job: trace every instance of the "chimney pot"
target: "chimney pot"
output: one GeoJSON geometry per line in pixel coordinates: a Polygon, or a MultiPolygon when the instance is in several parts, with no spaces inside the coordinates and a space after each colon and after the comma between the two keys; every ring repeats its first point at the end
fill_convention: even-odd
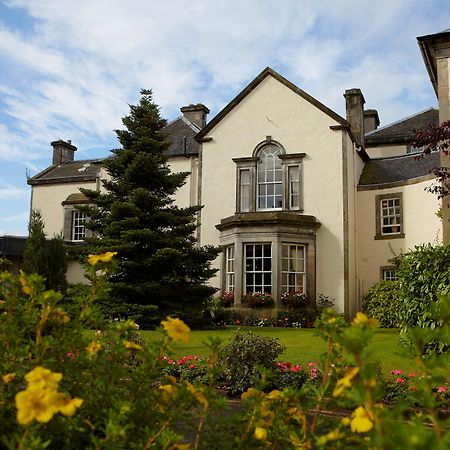
{"type": "Polygon", "coordinates": [[[380,121],[379,116],[377,110],[373,109],[369,109],[364,111],[364,132],[365,134],[369,132],[377,129],[380,124],[380,121]]]}

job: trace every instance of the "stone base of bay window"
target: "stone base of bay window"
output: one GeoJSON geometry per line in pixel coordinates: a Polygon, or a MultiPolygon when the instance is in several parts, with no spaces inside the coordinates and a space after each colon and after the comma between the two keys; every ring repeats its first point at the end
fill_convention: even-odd
{"type": "Polygon", "coordinates": [[[280,300],[282,291],[290,291],[293,286],[289,279],[297,280],[302,285],[302,290],[306,292],[309,304],[314,305],[316,301],[316,232],[320,225],[315,217],[292,211],[261,211],[259,212],[239,213],[223,219],[216,227],[220,232],[220,243],[225,249],[222,270],[222,292],[233,290],[235,294],[235,309],[255,315],[261,314],[275,316],[281,311],[286,311],[280,300]],[[242,296],[249,292],[269,292],[277,305],[272,308],[248,308],[240,303],[242,296]],[[298,256],[289,256],[291,253],[298,256]]]}

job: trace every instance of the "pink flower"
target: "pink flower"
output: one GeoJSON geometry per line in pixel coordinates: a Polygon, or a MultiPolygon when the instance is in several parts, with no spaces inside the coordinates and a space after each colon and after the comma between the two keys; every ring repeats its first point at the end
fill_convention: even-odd
{"type": "Polygon", "coordinates": [[[318,376],[318,372],[317,368],[314,367],[310,369],[310,378],[312,379],[316,379],[318,376]]]}
{"type": "Polygon", "coordinates": [[[401,375],[403,373],[402,370],[396,369],[394,370],[392,370],[391,373],[393,375],[401,375]]]}
{"type": "Polygon", "coordinates": [[[307,364],[309,365],[307,366],[312,367],[316,367],[317,366],[317,362],[311,362],[307,364]]]}
{"type": "Polygon", "coordinates": [[[395,380],[397,383],[404,383],[406,381],[405,378],[400,377],[395,380]]]}
{"type": "Polygon", "coordinates": [[[188,368],[189,366],[189,369],[194,369],[196,367],[195,364],[189,364],[188,368]]]}
{"type": "Polygon", "coordinates": [[[446,386],[439,386],[437,390],[438,393],[443,393],[447,392],[447,390],[446,386]]]}
{"type": "Polygon", "coordinates": [[[73,352],[69,352],[65,355],[69,358],[74,358],[74,356],[75,356],[73,352]]]}
{"type": "Polygon", "coordinates": [[[416,372],[411,372],[407,375],[412,378],[416,377],[416,372]]]}

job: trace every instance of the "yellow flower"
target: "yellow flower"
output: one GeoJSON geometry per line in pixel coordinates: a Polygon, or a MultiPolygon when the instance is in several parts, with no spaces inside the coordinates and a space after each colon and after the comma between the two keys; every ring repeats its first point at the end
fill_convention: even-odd
{"type": "Polygon", "coordinates": [[[330,441],[337,440],[339,437],[339,429],[334,429],[325,435],[321,436],[317,439],[317,443],[320,445],[324,445],[328,443],[330,441]]]}
{"type": "Polygon", "coordinates": [[[83,400],[79,398],[72,398],[63,394],[60,394],[57,399],[56,406],[61,413],[66,416],[73,416],[78,408],[83,404],[83,400]]]}
{"type": "Polygon", "coordinates": [[[86,350],[88,353],[90,357],[91,357],[95,356],[102,347],[103,346],[99,343],[95,341],[92,341],[86,348],[86,350]]]}
{"type": "Polygon", "coordinates": [[[39,388],[57,389],[59,381],[63,378],[61,373],[54,373],[44,367],[38,366],[26,375],[25,374],[25,379],[29,384],[30,386],[35,385],[41,387],[39,388]]]}
{"type": "Polygon", "coordinates": [[[175,392],[175,387],[173,385],[169,384],[165,385],[160,385],[159,388],[160,389],[165,392],[166,392],[171,395],[172,394],[175,392]]]}
{"type": "Polygon", "coordinates": [[[267,431],[265,428],[261,427],[256,427],[255,430],[254,435],[256,439],[264,441],[267,439],[267,431]]]}
{"type": "Polygon", "coordinates": [[[20,271],[20,276],[19,280],[22,286],[22,290],[24,294],[30,295],[32,292],[32,285],[26,276],[26,275],[21,269],[20,271]]]}
{"type": "Polygon", "coordinates": [[[360,326],[378,326],[378,320],[376,319],[371,318],[369,319],[365,314],[361,312],[357,312],[357,313],[352,323],[355,325],[360,326]]]}
{"type": "Polygon", "coordinates": [[[273,390],[268,394],[267,394],[265,398],[268,400],[274,400],[280,398],[281,394],[282,393],[278,390],[273,390]]]}
{"type": "Polygon", "coordinates": [[[262,392],[253,388],[249,388],[247,391],[241,394],[241,399],[243,400],[247,400],[254,397],[260,397],[262,393],[262,392]]]}
{"type": "Polygon", "coordinates": [[[370,431],[373,427],[373,415],[362,406],[359,406],[352,414],[352,418],[350,424],[352,432],[363,433],[370,431]]]}
{"type": "Polygon", "coordinates": [[[126,349],[135,350],[143,350],[143,347],[140,345],[133,342],[132,342],[125,340],[124,343],[124,345],[126,349]]]}
{"type": "Polygon", "coordinates": [[[175,341],[183,341],[187,343],[189,340],[189,336],[190,328],[181,320],[177,318],[167,317],[167,321],[162,321],[161,323],[164,328],[169,336],[175,341]]]}
{"type": "Polygon", "coordinates": [[[342,394],[345,389],[351,387],[351,380],[355,377],[359,370],[358,367],[353,367],[348,369],[346,375],[342,378],[338,380],[334,389],[333,393],[333,397],[336,397],[342,394]]]}
{"type": "Polygon", "coordinates": [[[197,401],[206,408],[207,408],[209,404],[206,398],[189,382],[186,383],[189,392],[194,395],[197,401]]]}
{"type": "Polygon", "coordinates": [[[11,383],[15,378],[15,373],[9,373],[2,376],[3,382],[6,384],[11,383]]]}
{"type": "Polygon", "coordinates": [[[117,255],[117,252],[106,252],[98,255],[94,255],[90,254],[87,261],[90,265],[94,266],[100,261],[106,263],[110,262],[112,258],[116,255],[117,255]]]}
{"type": "Polygon", "coordinates": [[[41,423],[45,423],[51,420],[54,414],[58,411],[57,405],[57,392],[51,389],[43,388],[37,385],[30,385],[27,389],[16,394],[15,400],[17,411],[17,420],[19,424],[24,425],[31,423],[34,419],[41,423]]]}

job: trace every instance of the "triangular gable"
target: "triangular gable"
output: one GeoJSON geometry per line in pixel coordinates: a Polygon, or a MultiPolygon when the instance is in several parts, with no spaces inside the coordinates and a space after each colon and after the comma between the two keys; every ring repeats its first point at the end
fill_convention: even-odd
{"type": "Polygon", "coordinates": [[[271,68],[267,67],[225,107],[196,135],[196,140],[201,141],[224,117],[248,95],[268,76],[270,75],[282,84],[329,116],[344,127],[350,127],[349,123],[342,117],[330,109],[285,78],[271,68]]]}

